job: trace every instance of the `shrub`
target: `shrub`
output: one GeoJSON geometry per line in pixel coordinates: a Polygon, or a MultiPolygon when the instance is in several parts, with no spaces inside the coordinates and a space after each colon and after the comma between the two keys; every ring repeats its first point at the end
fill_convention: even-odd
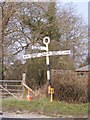
{"type": "Polygon", "coordinates": [[[74,74],[70,72],[71,73],[64,72],[64,74],[52,75],[52,79],[51,77],[52,83],[52,88],[53,86],[55,91],[54,94],[54,99],[57,100],[71,102],[86,102],[88,101],[87,94],[87,89],[88,89],[87,85],[85,81],[85,78],[80,78],[74,74]]]}

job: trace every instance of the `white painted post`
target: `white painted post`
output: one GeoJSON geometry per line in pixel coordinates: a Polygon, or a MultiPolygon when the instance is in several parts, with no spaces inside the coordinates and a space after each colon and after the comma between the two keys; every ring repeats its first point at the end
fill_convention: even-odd
{"type": "Polygon", "coordinates": [[[23,92],[23,96],[24,98],[25,88],[28,89],[34,94],[34,92],[31,88],[26,85],[26,80],[25,82],[26,76],[26,74],[24,72],[22,75],[22,82],[23,92]]]}

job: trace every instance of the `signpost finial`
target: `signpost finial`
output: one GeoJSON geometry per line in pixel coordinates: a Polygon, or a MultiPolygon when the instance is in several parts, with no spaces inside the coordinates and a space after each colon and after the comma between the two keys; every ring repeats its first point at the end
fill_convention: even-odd
{"type": "Polygon", "coordinates": [[[50,43],[50,38],[46,36],[46,37],[43,38],[43,42],[46,46],[47,45],[50,43]]]}

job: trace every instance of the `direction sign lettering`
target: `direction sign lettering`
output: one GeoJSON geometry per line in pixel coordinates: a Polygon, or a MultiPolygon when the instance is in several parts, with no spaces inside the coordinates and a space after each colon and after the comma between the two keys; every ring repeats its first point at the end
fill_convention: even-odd
{"type": "Polygon", "coordinates": [[[42,46],[32,46],[32,49],[37,49],[42,50],[46,50],[46,47],[42,46]]]}
{"type": "Polygon", "coordinates": [[[23,59],[35,58],[39,57],[48,56],[61,55],[69,55],[70,54],[70,50],[66,50],[64,51],[52,51],[39,53],[36,53],[23,55],[23,59]]]}

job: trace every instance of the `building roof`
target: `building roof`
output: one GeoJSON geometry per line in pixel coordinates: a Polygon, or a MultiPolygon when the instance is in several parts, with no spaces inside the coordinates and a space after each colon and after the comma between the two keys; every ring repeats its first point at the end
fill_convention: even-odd
{"type": "Polygon", "coordinates": [[[89,65],[82,67],[75,70],[76,71],[90,71],[90,65],[89,65]]]}

